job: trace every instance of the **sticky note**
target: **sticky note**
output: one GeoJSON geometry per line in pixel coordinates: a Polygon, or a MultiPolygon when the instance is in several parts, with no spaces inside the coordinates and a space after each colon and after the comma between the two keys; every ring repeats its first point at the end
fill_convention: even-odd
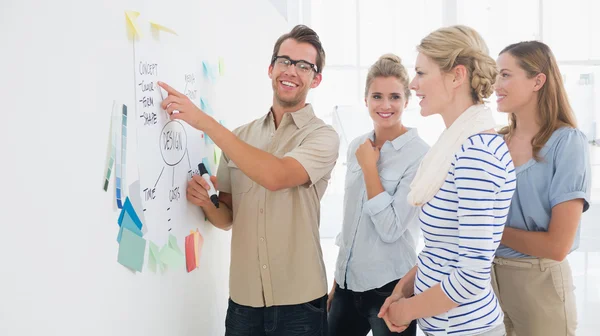
{"type": "Polygon", "coordinates": [[[193,243],[194,251],[194,259],[196,264],[196,268],[199,264],[199,255],[198,257],[199,249],[199,232],[190,231],[191,241],[192,245],[193,243]]]}
{"type": "Polygon", "coordinates": [[[205,99],[201,97],[200,100],[200,108],[206,113],[210,115],[209,109],[210,110],[209,106],[205,99]]]}
{"type": "Polygon", "coordinates": [[[144,236],[143,235],[142,231],[137,227],[135,223],[127,213],[126,213],[123,220],[118,233],[117,241],[120,243],[122,239],[122,237],[123,231],[128,230],[137,235],[140,237],[144,236]]]}
{"type": "Polygon", "coordinates": [[[169,266],[176,267],[180,266],[183,262],[183,255],[180,254],[167,245],[166,245],[161,248],[160,253],[160,261],[164,264],[169,266]]]}
{"type": "Polygon", "coordinates": [[[157,265],[161,265],[160,256],[160,251],[159,247],[155,243],[150,241],[149,245],[148,264],[148,268],[151,272],[156,273],[157,269],[157,265]]]}
{"type": "Polygon", "coordinates": [[[193,233],[185,237],[185,248],[186,264],[186,268],[188,273],[192,271],[197,268],[196,248],[194,240],[194,235],[193,233]]]}
{"type": "Polygon", "coordinates": [[[208,145],[213,145],[214,143],[214,142],[206,133],[204,137],[205,141],[205,144],[208,145]]]}
{"type": "Polygon", "coordinates": [[[119,247],[118,256],[118,262],[124,266],[136,271],[141,272],[143,267],[146,243],[145,239],[126,229],[124,229],[119,247]]]}
{"type": "Polygon", "coordinates": [[[136,209],[136,213],[142,225],[141,229],[143,233],[147,232],[147,228],[142,224],[145,223],[145,214],[141,196],[140,182],[138,179],[129,186],[129,198],[132,205],[133,209],[136,209]]]}
{"type": "Polygon", "coordinates": [[[202,61],[203,73],[205,78],[210,78],[209,70],[209,66],[207,62],[206,61],[202,61]]]}
{"type": "Polygon", "coordinates": [[[200,256],[203,243],[203,237],[197,229],[196,231],[190,231],[190,235],[185,238],[186,262],[186,266],[188,273],[199,267],[200,256]]]}
{"type": "Polygon", "coordinates": [[[202,235],[198,232],[200,231],[196,231],[194,234],[194,239],[196,255],[196,262],[198,268],[201,254],[201,250],[203,245],[204,240],[202,235]]]}
{"type": "Polygon", "coordinates": [[[216,146],[214,146],[214,151],[213,153],[215,165],[218,165],[220,159],[222,154],[222,152],[220,148],[216,146]]]}
{"type": "Polygon", "coordinates": [[[209,115],[213,116],[214,114],[214,112],[212,108],[205,99],[201,97],[200,100],[200,107],[203,111],[209,115]]]}
{"type": "Polygon", "coordinates": [[[128,25],[135,36],[139,36],[140,37],[142,36],[141,31],[139,27],[136,22],[137,19],[140,14],[139,12],[133,11],[125,11],[126,18],[128,25]]]}
{"type": "Polygon", "coordinates": [[[165,264],[169,266],[175,267],[179,267],[181,265],[185,262],[183,253],[179,247],[176,238],[170,233],[167,244],[161,248],[160,253],[160,261],[165,264]]]}
{"type": "Polygon", "coordinates": [[[202,61],[202,65],[204,77],[212,81],[215,81],[215,76],[212,69],[210,64],[206,61],[202,61]]]}
{"type": "Polygon", "coordinates": [[[225,72],[225,65],[223,57],[219,57],[219,64],[218,62],[219,74],[221,76],[223,76],[225,72]]]}
{"type": "Polygon", "coordinates": [[[152,28],[170,33],[176,35],[178,35],[175,31],[167,27],[157,23],[154,21],[149,21],[150,24],[152,28]]]}
{"type": "Polygon", "coordinates": [[[169,234],[168,241],[168,246],[174,250],[179,254],[183,256],[183,252],[180,249],[178,245],[177,240],[175,236],[171,234],[169,234]]]}
{"type": "Polygon", "coordinates": [[[202,160],[202,162],[206,168],[208,172],[208,174],[212,176],[213,174],[211,172],[211,168],[210,168],[211,166],[208,161],[208,158],[207,157],[203,157],[202,160]]]}
{"type": "Polygon", "coordinates": [[[138,228],[139,229],[141,230],[143,225],[133,206],[133,205],[129,199],[129,197],[127,197],[124,203],[119,216],[118,221],[119,226],[121,226],[126,214],[127,213],[138,228]]]}

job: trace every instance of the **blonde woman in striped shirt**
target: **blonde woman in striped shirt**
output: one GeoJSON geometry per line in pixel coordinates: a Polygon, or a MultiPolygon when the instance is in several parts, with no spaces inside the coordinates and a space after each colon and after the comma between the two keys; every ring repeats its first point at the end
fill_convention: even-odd
{"type": "Polygon", "coordinates": [[[496,125],[490,109],[485,106],[483,100],[491,95],[497,74],[495,62],[489,55],[486,44],[476,31],[466,26],[454,26],[439,29],[425,37],[417,48],[419,52],[416,63],[416,76],[410,85],[420,99],[421,115],[426,116],[440,113],[447,127],[423,160],[411,187],[407,201],[422,208],[419,217],[426,245],[418,257],[417,264],[399,283],[380,311],[380,315],[392,330],[399,331],[412,320],[418,319],[419,325],[426,335],[475,335],[498,336],[504,335],[503,314],[490,282],[491,263],[501,237],[515,187],[515,175],[511,157],[502,137],[494,131],[496,125]]]}

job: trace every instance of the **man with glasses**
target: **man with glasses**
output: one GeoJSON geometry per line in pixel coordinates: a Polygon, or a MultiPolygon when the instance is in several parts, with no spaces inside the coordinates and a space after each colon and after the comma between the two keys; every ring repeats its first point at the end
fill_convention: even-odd
{"type": "Polygon", "coordinates": [[[320,244],[319,229],[320,201],[325,191],[338,154],[339,140],[337,133],[315,115],[311,105],[306,103],[307,91],[320,85],[325,57],[318,35],[310,28],[299,24],[276,41],[268,72],[274,92],[272,107],[264,116],[231,132],[203,112],[183,95],[163,83],[159,83],[170,95],[161,103],[173,119],[182,119],[206,133],[223,151],[216,178],[212,180],[218,190],[220,207],[215,207],[207,193],[209,186],[201,177],[194,176],[187,189],[187,197],[190,202],[201,207],[213,225],[224,230],[232,229],[230,280],[230,297],[226,320],[226,336],[258,335],[327,335],[326,301],[327,297],[327,282],[320,244]]]}

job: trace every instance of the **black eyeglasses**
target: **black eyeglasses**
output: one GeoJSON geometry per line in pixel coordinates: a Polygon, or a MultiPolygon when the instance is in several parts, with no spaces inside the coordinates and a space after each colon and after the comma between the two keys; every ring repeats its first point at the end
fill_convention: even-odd
{"type": "Polygon", "coordinates": [[[309,62],[302,60],[293,60],[287,56],[274,56],[271,63],[277,66],[284,71],[288,69],[292,65],[296,66],[296,69],[300,72],[306,74],[310,72],[311,70],[317,73],[317,69],[315,65],[309,62]]]}

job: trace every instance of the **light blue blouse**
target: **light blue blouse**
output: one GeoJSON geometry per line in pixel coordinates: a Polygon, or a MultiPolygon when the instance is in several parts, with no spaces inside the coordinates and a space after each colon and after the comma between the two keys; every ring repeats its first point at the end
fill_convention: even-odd
{"type": "Polygon", "coordinates": [[[340,247],[335,272],[335,281],[343,288],[358,292],[362,292],[380,287],[405,275],[416,264],[416,251],[419,234],[418,212],[419,208],[411,206],[406,199],[411,185],[421,160],[430,147],[418,136],[416,128],[410,130],[392,141],[383,144],[377,166],[384,191],[369,200],[367,196],[363,173],[355,155],[357,148],[368,138],[374,141],[374,131],[357,138],[350,144],[347,157],[347,169],[345,185],[343,227],[335,243],[340,247]]]}
{"type": "MultiPolygon", "coordinates": [[[[526,163],[516,168],[517,180],[517,186],[511,204],[506,226],[529,231],[547,231],[550,223],[552,208],[557,204],[571,200],[580,198],[584,200],[584,213],[589,207],[591,188],[591,171],[588,142],[585,135],[577,129],[564,127],[555,131],[540,152],[541,161],[530,160],[526,163]]],[[[496,253],[497,257],[512,258],[531,258],[531,256],[518,252],[501,244],[496,253]]],[[[580,232],[579,227],[571,251],[578,249],[580,238],[580,232]]]]}

